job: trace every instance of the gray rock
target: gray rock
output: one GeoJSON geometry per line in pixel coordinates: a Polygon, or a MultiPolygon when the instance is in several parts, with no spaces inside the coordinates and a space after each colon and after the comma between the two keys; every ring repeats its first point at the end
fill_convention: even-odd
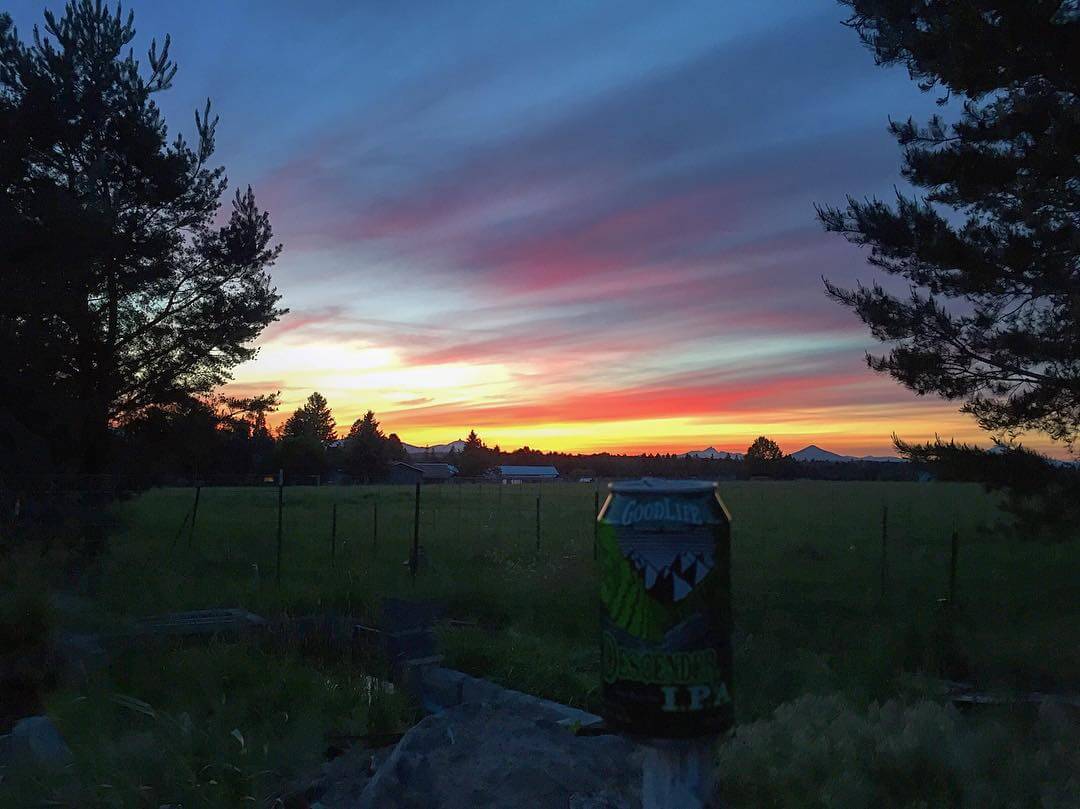
{"type": "Polygon", "coordinates": [[[327,809],[350,806],[370,809],[470,809],[474,807],[579,807],[583,809],[634,809],[640,806],[642,753],[628,740],[615,735],[576,736],[538,705],[525,702],[506,702],[496,705],[485,703],[468,703],[428,717],[409,730],[354,801],[344,799],[357,793],[348,789],[348,775],[330,785],[319,800],[327,809]]]}
{"type": "Polygon", "coordinates": [[[568,725],[576,724],[582,728],[599,723],[601,718],[585,711],[525,693],[505,688],[487,680],[470,676],[453,670],[430,665],[421,671],[418,689],[420,700],[426,711],[435,712],[469,702],[484,702],[501,705],[505,704],[520,712],[539,718],[550,718],[568,725]]]}
{"type": "Polygon", "coordinates": [[[43,716],[34,716],[18,721],[7,738],[7,756],[13,764],[34,764],[48,769],[59,770],[66,768],[74,762],[72,752],[51,720],[43,716]]]}
{"type": "Polygon", "coordinates": [[[569,797],[568,809],[623,809],[627,804],[617,795],[609,791],[593,794],[575,793],[569,797]]]}

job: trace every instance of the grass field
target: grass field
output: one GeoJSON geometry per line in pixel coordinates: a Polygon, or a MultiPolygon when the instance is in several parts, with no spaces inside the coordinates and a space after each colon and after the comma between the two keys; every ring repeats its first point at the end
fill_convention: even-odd
{"type": "MultiPolygon", "coordinates": [[[[735,697],[740,733],[722,752],[720,764],[734,806],[938,805],[926,795],[966,796],[947,805],[1035,805],[1045,783],[1067,797],[1079,733],[1061,716],[986,712],[969,721],[941,702],[933,678],[963,679],[987,691],[1075,690],[1080,680],[1080,558],[1075,544],[1054,546],[1023,542],[1001,527],[997,501],[976,485],[797,482],[723,483],[721,493],[733,515],[735,697]],[[960,535],[956,607],[946,609],[951,532],[960,535]],[[882,510],[887,517],[887,562],[882,589],[882,510]],[[826,794],[844,795],[831,803],[791,797],[826,794]]],[[[414,582],[405,563],[413,541],[414,493],[406,487],[296,487],[283,490],[281,583],[276,582],[278,491],[273,488],[204,488],[191,532],[192,489],[158,489],[119,505],[107,550],[83,581],[93,608],[68,610],[52,619],[63,630],[108,630],[139,616],[184,609],[240,606],[267,617],[331,612],[377,622],[383,597],[438,599],[457,622],[439,630],[447,664],[519,689],[587,708],[598,707],[597,584],[592,551],[596,488],[590,485],[501,486],[469,484],[425,487],[421,497],[420,538],[425,560],[414,582]],[[331,554],[334,506],[338,524],[331,554]]],[[[328,734],[402,729],[416,714],[399,697],[375,699],[356,663],[247,644],[177,644],[125,653],[87,683],[50,692],[44,704],[75,752],[77,777],[59,780],[45,772],[19,771],[0,784],[0,805],[129,806],[172,804],[199,806],[265,805],[285,781],[319,764],[328,734]]],[[[31,579],[21,585],[31,602],[43,588],[31,579]]]]}
{"type": "MultiPolygon", "coordinates": [[[[276,585],[277,489],[203,489],[189,548],[189,524],[180,529],[194,499],[192,490],[158,489],[126,504],[99,591],[107,607],[127,615],[216,606],[242,606],[258,613],[339,611],[376,621],[381,597],[439,598],[453,616],[479,626],[445,631],[443,641],[450,664],[531,691],[579,705],[595,706],[598,664],[592,542],[595,486],[583,484],[499,485],[425,486],[421,496],[420,535],[426,561],[414,583],[405,564],[412,541],[414,497],[411,487],[286,488],[284,492],[281,586],[276,585]],[[337,546],[331,561],[332,508],[337,505],[337,546]],[[539,551],[536,528],[536,501],[540,502],[539,551]]],[[[1036,688],[1080,682],[1080,602],[1070,596],[1080,573],[1080,558],[1073,547],[1022,543],[1002,531],[995,498],[968,484],[799,482],[729,482],[720,489],[734,516],[733,553],[738,705],[740,719],[756,718],[802,692],[846,690],[868,698],[894,692],[897,675],[923,672],[973,680],[987,687],[1036,688]],[[957,580],[960,609],[954,620],[944,621],[938,602],[947,592],[951,531],[960,536],[957,580]],[[888,508],[886,587],[882,596],[882,508],[888,508]]]]}

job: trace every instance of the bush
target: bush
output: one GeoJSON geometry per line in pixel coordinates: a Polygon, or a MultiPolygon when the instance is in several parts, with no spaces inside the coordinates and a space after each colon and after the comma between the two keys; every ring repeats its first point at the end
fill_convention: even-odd
{"type": "Polygon", "coordinates": [[[772,718],[739,727],[736,736],[719,748],[719,796],[734,807],[884,807],[969,807],[982,809],[1028,806],[1071,808],[1080,789],[1080,732],[1059,707],[1045,704],[1040,709],[1031,732],[1024,737],[1000,722],[965,718],[951,706],[928,701],[906,704],[894,701],[873,705],[863,714],[836,696],[807,696],[778,707],[772,718]],[[1009,743],[1016,738],[1025,738],[1023,746],[1009,743]]]}

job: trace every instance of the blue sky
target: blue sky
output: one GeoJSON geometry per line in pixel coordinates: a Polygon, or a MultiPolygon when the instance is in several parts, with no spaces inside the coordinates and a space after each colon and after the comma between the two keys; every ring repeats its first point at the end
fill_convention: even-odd
{"type": "MultiPolygon", "coordinates": [[[[811,440],[843,451],[885,452],[894,429],[910,439],[979,435],[951,403],[920,399],[865,368],[862,352],[876,347],[858,320],[823,297],[821,275],[843,282],[875,277],[857,249],[820,230],[812,204],[842,202],[846,194],[887,197],[899,183],[899,150],[885,131],[889,116],[924,118],[938,108],[899,69],[880,69],[843,22],[845,10],[832,2],[506,2],[430,3],[338,2],[201,2],[135,4],[138,49],[170,32],[179,69],[174,88],[158,98],[172,127],[191,132],[193,111],[210,96],[220,117],[217,156],[234,184],[253,186],[286,249],[273,275],[292,313],[263,336],[259,359],[237,370],[236,390],[281,390],[288,410],[316,388],[327,396],[344,425],[372,406],[386,425],[414,444],[450,440],[475,427],[493,443],[567,449],[687,449],[707,444],[742,450],[759,433],[771,434],[789,451],[811,440]]],[[[41,2],[6,3],[25,36],[40,17],[41,2]]]]}

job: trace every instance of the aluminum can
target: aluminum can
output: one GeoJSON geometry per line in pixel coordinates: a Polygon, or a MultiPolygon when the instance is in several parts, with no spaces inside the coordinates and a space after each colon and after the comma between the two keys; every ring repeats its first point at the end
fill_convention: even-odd
{"type": "Polygon", "coordinates": [[[597,518],[597,554],[600,578],[602,691],[603,713],[607,723],[633,734],[652,737],[688,737],[723,733],[733,726],[730,561],[730,514],[721,500],[715,482],[645,479],[613,483],[597,518]]]}

